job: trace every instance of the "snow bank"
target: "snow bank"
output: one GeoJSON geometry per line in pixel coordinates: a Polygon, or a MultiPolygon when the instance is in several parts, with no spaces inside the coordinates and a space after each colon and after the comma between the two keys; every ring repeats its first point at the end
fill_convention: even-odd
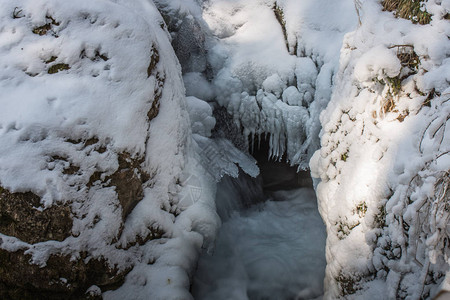
{"type": "Polygon", "coordinates": [[[445,207],[449,200],[448,188],[450,138],[447,128],[450,113],[448,69],[449,65],[450,43],[447,37],[450,27],[443,17],[450,9],[443,1],[426,1],[426,9],[434,13],[430,25],[416,25],[407,20],[397,19],[389,12],[382,12],[380,3],[365,1],[361,7],[362,27],[346,36],[341,52],[340,65],[330,104],[320,117],[323,128],[321,132],[321,149],[316,152],[311,160],[312,174],[322,179],[317,188],[320,213],[327,224],[327,245],[326,298],[366,299],[423,298],[432,298],[449,269],[449,212],[445,207]]]}

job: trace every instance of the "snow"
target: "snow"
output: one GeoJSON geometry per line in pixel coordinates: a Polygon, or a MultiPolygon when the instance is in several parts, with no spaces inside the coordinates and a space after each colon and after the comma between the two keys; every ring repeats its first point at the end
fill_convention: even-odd
{"type": "MultiPolygon", "coordinates": [[[[42,198],[40,210],[59,204],[69,205],[74,216],[73,235],[61,242],[48,241],[32,245],[0,233],[0,247],[9,251],[25,250],[32,263],[44,266],[50,254],[61,253],[79,260],[81,251],[89,253],[88,259],[103,257],[121,270],[132,267],[120,289],[103,293],[104,299],[194,299],[188,290],[194,277],[194,296],[199,299],[241,299],[277,296],[314,298],[325,292],[324,299],[344,297],[351,299],[432,297],[449,284],[448,219],[449,133],[450,27],[445,17],[450,9],[450,1],[428,0],[424,7],[434,15],[429,25],[417,25],[382,10],[379,1],[361,1],[359,24],[354,1],[292,0],[273,0],[157,0],[105,1],[21,0],[1,3],[0,25],[0,185],[12,192],[31,191],[42,198]],[[284,160],[303,169],[311,167],[320,214],[326,225],[326,270],[323,251],[325,235],[311,189],[274,193],[274,198],[244,211],[227,178],[257,177],[259,170],[255,160],[246,153],[263,135],[269,138],[271,159],[284,160]],[[143,184],[144,197],[123,223],[117,191],[97,181],[88,189],[87,184],[97,171],[103,180],[118,170],[120,154],[128,153],[132,159],[143,159],[141,166],[152,178],[143,184]],[[225,107],[247,145],[238,149],[235,136],[215,135],[213,109],[225,107]],[[413,51],[420,58],[417,67],[407,67],[399,58],[400,51],[413,51]],[[163,233],[162,237],[139,244],[155,227],[163,233]],[[151,121],[146,114],[158,98],[160,113],[151,121]],[[47,23],[51,29],[41,35],[32,32],[47,23]],[[64,174],[71,165],[81,167],[76,174],[64,174]],[[193,274],[202,250],[198,273],[193,274]],[[57,73],[48,70],[62,63],[57,73]],[[13,19],[15,7],[22,11],[13,19]],[[167,25],[157,9],[165,14],[167,25]],[[156,65],[149,69],[152,57],[156,65]]],[[[86,292],[95,296],[103,291],[93,285],[86,292]]]]}
{"type": "MultiPolygon", "coordinates": [[[[3,110],[1,114],[3,143],[1,176],[3,186],[13,191],[33,190],[45,198],[49,206],[54,200],[61,200],[61,194],[68,194],[60,187],[65,185],[57,171],[42,171],[47,163],[45,155],[65,151],[70,152],[74,164],[83,164],[86,154],[76,149],[76,146],[65,143],[64,139],[88,139],[96,136],[103,144],[108,138],[110,146],[117,152],[126,150],[133,155],[138,155],[144,152],[148,126],[146,119],[142,117],[143,111],[148,110],[151,103],[142,99],[153,97],[154,77],[148,78],[142,74],[150,60],[137,52],[144,48],[150,53],[151,42],[155,34],[150,31],[150,39],[143,39],[147,33],[143,30],[134,30],[135,26],[148,27],[143,19],[130,20],[132,13],[125,11],[123,20],[117,17],[121,6],[110,4],[110,15],[101,12],[104,5],[98,4],[89,5],[90,10],[88,15],[82,16],[72,3],[62,7],[57,3],[28,2],[5,5],[2,19],[6,27],[4,31],[10,32],[16,37],[3,46],[1,62],[3,77],[10,77],[1,81],[3,110]],[[45,14],[50,14],[61,23],[54,31],[61,37],[32,35],[30,27],[39,26],[46,22],[45,14]],[[52,56],[57,56],[56,62],[70,64],[71,70],[46,75],[48,67],[45,62],[52,56]],[[19,4],[27,15],[23,18],[11,20],[10,12],[19,4]],[[137,38],[136,47],[116,47],[130,42],[130,30],[137,38]],[[92,61],[95,51],[108,57],[109,61],[92,61]],[[135,76],[126,75],[127,68],[136,69],[135,76]],[[115,24],[120,25],[114,34],[107,34],[115,24]],[[123,109],[123,101],[127,97],[130,109],[123,109]],[[92,26],[90,22],[99,22],[107,26],[92,26]],[[81,53],[85,49],[87,58],[79,59],[81,53]],[[140,90],[136,87],[148,84],[149,88],[140,90]],[[74,20],[72,24],[66,24],[69,18],[74,20]],[[132,124],[126,121],[131,119],[136,121],[132,124]],[[49,11],[40,9],[51,6],[49,11]],[[6,176],[12,172],[17,176],[6,176]],[[34,144],[41,147],[30,147],[34,144]],[[14,147],[14,152],[8,147],[14,147]],[[134,97],[128,97],[134,93],[134,97]]],[[[115,160],[106,153],[101,160],[115,160]]]]}
{"type": "MultiPolygon", "coordinates": [[[[68,255],[79,260],[81,251],[87,254],[86,260],[103,257],[111,266],[121,270],[133,267],[120,288],[103,294],[104,299],[130,298],[137,299],[189,299],[189,277],[194,267],[201,247],[211,242],[220,223],[214,207],[215,182],[203,175],[204,170],[199,163],[191,133],[180,66],[171,46],[169,33],[163,29],[163,19],[151,1],[80,1],[65,3],[58,1],[25,1],[3,2],[0,17],[0,101],[2,108],[0,115],[0,181],[2,186],[12,192],[31,191],[42,198],[40,210],[58,204],[69,205],[74,221],[71,236],[60,242],[50,240],[31,245],[1,234],[0,247],[9,251],[23,250],[30,255],[30,262],[44,267],[49,256],[57,254],[68,255]],[[97,181],[88,186],[91,176],[98,171],[103,179],[119,170],[118,157],[127,152],[131,159],[142,160],[141,169],[150,174],[151,180],[143,183],[144,197],[122,224],[122,211],[115,188],[97,181]],[[178,207],[179,197],[189,186],[180,179],[190,173],[201,179],[202,194],[190,203],[186,201],[178,207]],[[161,239],[150,240],[142,245],[136,243],[138,237],[144,239],[155,226],[165,234],[161,239]],[[159,102],[159,113],[154,119],[149,120],[147,113],[152,107],[156,98],[159,102]],[[52,28],[41,35],[32,32],[44,24],[52,28]],[[74,174],[64,174],[69,166],[79,166],[79,171],[74,174]],[[48,70],[57,63],[66,65],[55,73],[48,70]],[[18,18],[12,19],[15,7],[21,10],[18,18]],[[153,69],[149,68],[152,59],[155,64],[153,69]]],[[[201,125],[194,130],[207,134],[214,122],[207,107],[191,99],[201,125]]],[[[99,288],[93,285],[86,293],[99,294],[99,288]]]]}
{"type": "MultiPolygon", "coordinates": [[[[307,162],[319,144],[317,137],[320,127],[317,115],[326,106],[331,94],[332,77],[338,66],[338,55],[344,34],[355,28],[357,23],[352,1],[343,1],[338,4],[329,5],[324,0],[317,4],[311,1],[276,1],[282,11],[288,40],[284,38],[283,29],[274,12],[274,2],[258,0],[244,1],[233,1],[215,0],[202,3],[203,12],[200,16],[194,8],[190,10],[191,15],[203,30],[206,51],[205,55],[210,69],[203,71],[211,82],[205,82],[205,78],[196,73],[188,73],[184,75],[186,87],[188,94],[210,102],[212,98],[229,111],[238,127],[242,126],[242,132],[245,140],[265,134],[270,135],[271,145],[271,156],[281,160],[284,154],[290,163],[304,169],[308,167],[307,162]],[[288,105],[280,105],[277,100],[282,101],[288,105]]],[[[162,8],[173,18],[185,18],[183,12],[164,2],[162,8]]],[[[192,59],[184,64],[190,65],[197,60],[192,59]]]]}
{"type": "Polygon", "coordinates": [[[396,55],[395,50],[391,49],[387,49],[383,44],[379,46],[375,47],[364,54],[358,61],[355,67],[355,76],[358,81],[363,82],[369,81],[373,81],[373,78],[381,79],[385,76],[391,77],[396,77],[400,72],[401,68],[401,64],[396,55]]]}
{"type": "Polygon", "coordinates": [[[436,12],[430,25],[414,25],[410,21],[394,18],[391,12],[382,12],[379,3],[364,2],[361,7],[362,25],[356,31],[346,35],[341,52],[340,65],[330,103],[320,117],[323,128],[321,132],[321,149],[314,154],[310,162],[312,175],[321,179],[315,180],[320,212],[327,226],[327,261],[325,298],[369,299],[374,295],[386,299],[402,297],[433,297],[449,268],[448,249],[442,243],[448,236],[448,213],[441,207],[449,196],[443,191],[448,181],[448,151],[450,146],[445,129],[449,114],[447,69],[450,44],[446,36],[450,27],[442,23],[442,6],[436,1],[430,1],[425,4],[432,11],[436,12]],[[420,60],[417,70],[406,67],[398,57],[397,45],[411,45],[420,60]],[[345,281],[355,283],[350,290],[345,290],[345,281]],[[399,78],[399,88],[395,86],[395,77],[399,78]]]}
{"type": "Polygon", "coordinates": [[[216,122],[212,114],[212,108],[204,101],[192,96],[186,98],[187,102],[187,106],[191,124],[192,133],[207,137],[211,136],[211,131],[214,127],[216,122]]]}

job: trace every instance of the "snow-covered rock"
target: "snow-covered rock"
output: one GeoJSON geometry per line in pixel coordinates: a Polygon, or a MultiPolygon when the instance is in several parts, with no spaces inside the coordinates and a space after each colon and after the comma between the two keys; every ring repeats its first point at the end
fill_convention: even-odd
{"type": "Polygon", "coordinates": [[[197,183],[203,184],[202,195],[182,202],[181,196],[189,186],[185,174],[198,171],[191,148],[189,123],[180,68],[162,18],[151,1],[95,1],[22,0],[0,3],[0,156],[0,274],[0,298],[82,297],[86,293],[98,296],[100,292],[122,285],[118,290],[102,295],[109,299],[189,299],[189,276],[204,238],[218,225],[213,205],[200,201],[213,199],[214,192],[204,178],[197,183]]]}
{"type": "Polygon", "coordinates": [[[346,35],[341,53],[340,66],[330,103],[320,117],[323,128],[321,132],[321,149],[316,152],[311,161],[312,174],[322,180],[317,187],[319,209],[327,227],[327,262],[325,298],[368,299],[421,299],[434,297],[449,270],[449,204],[450,134],[447,127],[450,114],[449,92],[450,42],[447,37],[450,31],[450,25],[444,17],[450,10],[448,2],[432,1],[425,2],[425,8],[434,15],[429,25],[414,24],[408,20],[398,19],[390,12],[383,12],[380,2],[364,1],[360,9],[362,25],[356,31],[346,35]]]}

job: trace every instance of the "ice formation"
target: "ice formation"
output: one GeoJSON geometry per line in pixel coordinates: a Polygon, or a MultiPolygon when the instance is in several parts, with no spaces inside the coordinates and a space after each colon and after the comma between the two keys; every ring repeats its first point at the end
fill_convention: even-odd
{"type": "Polygon", "coordinates": [[[209,43],[208,61],[214,74],[212,82],[217,102],[228,110],[252,147],[253,141],[258,141],[261,135],[268,135],[270,140],[270,155],[275,159],[282,159],[283,155],[291,165],[297,165],[302,169],[307,168],[309,159],[318,146],[318,134],[320,127],[318,116],[329,100],[333,78],[338,66],[339,51],[344,33],[355,29],[357,22],[352,1],[343,1],[331,4],[326,1],[226,1],[219,0],[205,2],[203,17],[214,37],[209,43]],[[342,12],[342,17],[337,17],[342,12]]]}
{"type": "Polygon", "coordinates": [[[241,1],[230,1],[218,0],[201,2],[158,0],[158,6],[166,16],[181,64],[185,66],[183,71],[187,94],[209,102],[214,101],[228,111],[247,143],[247,148],[252,147],[264,136],[269,136],[271,157],[280,161],[284,157],[292,165],[297,165],[302,169],[308,168],[308,161],[312,154],[319,146],[318,134],[320,129],[318,115],[325,107],[330,97],[333,78],[338,66],[339,52],[344,34],[356,28],[357,20],[352,1],[342,1],[338,3],[330,4],[326,1],[265,1],[261,0],[241,1]],[[202,46],[207,51],[198,51],[202,46]],[[337,17],[340,13],[345,17],[337,17]],[[178,41],[182,37],[183,42],[178,41]]]}

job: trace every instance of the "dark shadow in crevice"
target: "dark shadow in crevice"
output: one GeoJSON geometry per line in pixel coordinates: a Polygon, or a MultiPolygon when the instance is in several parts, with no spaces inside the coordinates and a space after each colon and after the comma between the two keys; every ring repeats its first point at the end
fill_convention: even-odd
{"type": "MultiPolygon", "coordinates": [[[[280,190],[289,190],[301,188],[313,188],[313,185],[309,170],[301,171],[297,172],[297,166],[290,166],[286,159],[285,154],[281,159],[277,160],[269,157],[270,144],[269,143],[269,137],[261,136],[260,140],[256,136],[253,142],[254,148],[251,154],[257,161],[260,171],[261,180],[264,192],[269,192],[280,190]]],[[[253,144],[250,141],[249,144],[253,144]]]]}

